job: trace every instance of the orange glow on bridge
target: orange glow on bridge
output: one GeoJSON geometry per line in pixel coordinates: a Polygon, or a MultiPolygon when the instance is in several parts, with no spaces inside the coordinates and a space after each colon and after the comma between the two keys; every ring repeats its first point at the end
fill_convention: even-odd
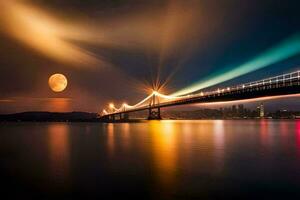
{"type": "Polygon", "coordinates": [[[199,103],[196,105],[206,105],[210,106],[227,104],[240,103],[248,103],[260,101],[274,100],[283,98],[287,98],[300,97],[300,94],[293,94],[289,95],[282,95],[276,96],[262,97],[249,99],[241,100],[228,101],[218,102],[203,103],[199,103]]]}

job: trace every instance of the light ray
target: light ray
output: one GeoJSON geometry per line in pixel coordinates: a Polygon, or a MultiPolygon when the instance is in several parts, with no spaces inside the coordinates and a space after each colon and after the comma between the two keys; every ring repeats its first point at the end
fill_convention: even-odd
{"type": "Polygon", "coordinates": [[[261,54],[252,60],[234,68],[234,69],[228,71],[224,73],[213,76],[201,81],[191,85],[172,94],[172,96],[178,96],[187,94],[221,83],[238,77],[257,70],[271,65],[297,55],[300,53],[300,35],[298,34],[288,39],[283,41],[277,45],[261,54]]]}
{"type": "Polygon", "coordinates": [[[52,16],[33,6],[26,4],[22,1],[11,0],[9,1],[0,1],[0,15],[1,19],[0,22],[4,25],[2,30],[19,41],[25,44],[29,47],[52,59],[75,65],[80,64],[78,65],[93,66],[91,65],[101,62],[91,53],[63,39],[62,35],[66,30],[65,25],[60,22],[52,16]]]}
{"type": "MultiPolygon", "coordinates": [[[[105,58],[99,54],[95,55],[90,51],[80,46],[79,44],[87,44],[98,45],[101,47],[107,47],[111,49],[120,49],[129,50],[133,49],[154,51],[163,54],[159,57],[166,57],[175,47],[179,48],[187,42],[187,36],[191,30],[187,28],[198,22],[195,10],[199,11],[195,3],[185,3],[178,5],[177,0],[172,0],[167,7],[158,7],[146,12],[142,11],[126,14],[121,17],[87,20],[81,19],[77,17],[70,21],[66,21],[49,12],[41,7],[37,7],[29,1],[21,0],[0,0],[0,30],[10,36],[47,57],[61,62],[82,67],[99,66],[112,66],[105,58]],[[166,9],[171,11],[166,14],[166,9]],[[189,12],[185,12],[188,8],[189,12]]],[[[195,27],[192,31],[194,33],[195,27]]]]}

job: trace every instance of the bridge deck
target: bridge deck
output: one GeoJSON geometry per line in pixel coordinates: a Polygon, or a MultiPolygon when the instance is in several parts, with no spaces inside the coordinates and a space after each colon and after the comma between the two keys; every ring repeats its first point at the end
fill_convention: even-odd
{"type": "Polygon", "coordinates": [[[274,77],[254,82],[244,84],[224,89],[220,89],[213,91],[191,95],[189,95],[173,100],[168,101],[153,105],[148,105],[135,108],[112,113],[107,114],[106,116],[124,113],[128,113],[133,112],[145,110],[151,108],[151,109],[189,104],[202,103],[218,102],[239,100],[250,99],[262,97],[274,96],[283,95],[296,94],[300,93],[300,71],[299,71],[274,77]]]}

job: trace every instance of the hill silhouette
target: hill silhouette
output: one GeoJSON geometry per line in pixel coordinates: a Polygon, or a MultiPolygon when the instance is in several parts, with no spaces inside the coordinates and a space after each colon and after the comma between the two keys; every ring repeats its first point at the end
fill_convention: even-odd
{"type": "Polygon", "coordinates": [[[97,121],[97,117],[98,115],[97,113],[79,112],[68,112],[64,113],[56,112],[21,112],[23,113],[8,114],[4,114],[0,115],[0,121],[27,121],[44,122],[48,122],[46,121],[53,122],[58,122],[62,121],[63,122],[68,121],[72,122],[89,121],[97,121]]]}

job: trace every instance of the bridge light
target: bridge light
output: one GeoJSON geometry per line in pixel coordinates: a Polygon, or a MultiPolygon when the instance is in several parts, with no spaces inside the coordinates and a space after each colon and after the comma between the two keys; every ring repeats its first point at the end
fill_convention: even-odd
{"type": "Polygon", "coordinates": [[[112,110],[114,108],[114,104],[112,103],[110,103],[109,106],[112,110]]]}
{"type": "Polygon", "coordinates": [[[154,90],[152,94],[156,95],[160,94],[158,92],[154,90]]]}
{"type": "Polygon", "coordinates": [[[107,115],[109,113],[104,109],[103,108],[102,115],[107,115]]]}
{"type": "Polygon", "coordinates": [[[227,87],[227,91],[230,91],[230,87],[227,87]]]}
{"type": "Polygon", "coordinates": [[[245,85],[242,85],[243,88],[245,88],[245,85]]]}
{"type": "Polygon", "coordinates": [[[199,94],[202,96],[204,96],[204,93],[202,92],[199,94]]]}

